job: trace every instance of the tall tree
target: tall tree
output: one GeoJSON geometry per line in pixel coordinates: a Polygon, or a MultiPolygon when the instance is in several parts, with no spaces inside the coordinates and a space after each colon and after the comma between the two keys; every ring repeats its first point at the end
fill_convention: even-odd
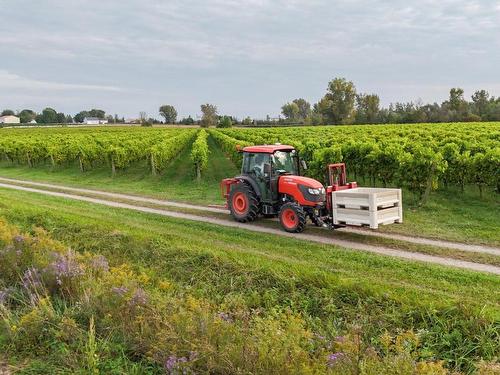
{"type": "Polygon", "coordinates": [[[1,116],[15,115],[15,112],[12,110],[8,109],[4,109],[1,114],[1,116]]]}
{"type": "Polygon", "coordinates": [[[464,90],[460,88],[451,88],[450,91],[449,103],[452,110],[459,111],[463,108],[463,104],[465,103],[464,96],[464,90]]]}
{"type": "Polygon", "coordinates": [[[173,124],[176,122],[177,118],[177,112],[175,108],[171,105],[162,105],[159,109],[159,111],[160,115],[164,117],[166,125],[167,124],[173,124]]]}
{"type": "Polygon", "coordinates": [[[489,97],[490,97],[489,93],[485,90],[478,90],[473,94],[471,98],[472,98],[474,110],[475,113],[480,116],[484,116],[487,112],[488,107],[489,103],[489,97]]]}
{"type": "Polygon", "coordinates": [[[74,116],[74,121],[78,123],[83,123],[84,119],[87,117],[91,117],[88,111],[81,111],[74,116]]]}
{"type": "Polygon", "coordinates": [[[281,108],[281,112],[286,119],[289,120],[293,121],[299,119],[300,108],[299,107],[296,103],[292,102],[293,103],[288,103],[284,104],[281,108]]]}
{"type": "Polygon", "coordinates": [[[57,113],[54,109],[48,107],[43,110],[41,114],[37,115],[36,120],[39,123],[57,123],[58,118],[57,113]]]}
{"type": "Polygon", "coordinates": [[[356,122],[361,123],[376,123],[377,119],[380,109],[380,99],[378,95],[374,94],[359,94],[356,98],[356,122]]]}
{"type": "Polygon", "coordinates": [[[66,123],[66,115],[64,113],[60,112],[61,113],[57,113],[56,118],[56,122],[60,124],[65,123],[66,123]]]}
{"type": "Polygon", "coordinates": [[[354,107],[356,96],[356,89],[352,81],[348,81],[344,78],[336,78],[329,82],[327,92],[323,99],[318,103],[317,107],[320,111],[320,112],[328,123],[337,124],[350,124],[354,119],[354,107]]]}
{"type": "Polygon", "coordinates": [[[217,107],[214,105],[210,104],[206,103],[208,104],[204,104],[200,105],[202,114],[201,125],[203,127],[208,127],[216,125],[218,121],[217,111],[217,107]]]}
{"type": "Polygon", "coordinates": [[[298,115],[299,118],[303,120],[310,116],[311,112],[311,104],[304,99],[303,98],[299,98],[294,100],[293,99],[293,103],[297,105],[299,110],[298,115]]]}
{"type": "Polygon", "coordinates": [[[93,109],[88,112],[89,117],[95,117],[100,119],[104,119],[105,117],[105,111],[103,110],[97,109],[93,109]]]}
{"type": "Polygon", "coordinates": [[[23,109],[19,114],[20,119],[21,123],[28,123],[36,118],[36,114],[33,110],[27,109],[23,109]]]}

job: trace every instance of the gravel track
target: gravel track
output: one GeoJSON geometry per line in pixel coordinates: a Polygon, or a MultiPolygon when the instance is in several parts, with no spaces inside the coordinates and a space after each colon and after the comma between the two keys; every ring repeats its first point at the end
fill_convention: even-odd
{"type": "MultiPolygon", "coordinates": [[[[10,189],[81,201],[118,208],[127,209],[170,217],[242,229],[250,231],[282,236],[294,239],[339,246],[343,248],[354,250],[358,250],[415,261],[420,261],[430,263],[495,274],[500,276],[500,268],[492,265],[483,264],[424,254],[376,246],[304,233],[296,234],[287,233],[279,229],[269,228],[247,223],[245,224],[228,220],[198,215],[148,207],[114,201],[110,199],[101,199],[67,193],[51,191],[16,185],[5,183],[0,183],[0,187],[10,189]]],[[[33,185],[55,188],[60,189],[61,186],[47,184],[31,183],[33,185]]],[[[187,204],[176,203],[175,207],[189,208],[200,207],[187,204]]],[[[67,190],[91,193],[95,191],[84,189],[68,188],[67,190]]],[[[124,194],[105,193],[107,197],[114,198],[107,194],[113,194],[115,198],[125,198],[124,194]]],[[[147,198],[142,198],[145,202],[156,203],[147,198]]],[[[137,196],[128,196],[129,198],[137,201],[137,196]]],[[[217,208],[210,208],[218,211],[216,212],[222,212],[217,208]]],[[[19,183],[23,182],[19,180],[13,180],[19,183]]],[[[173,204],[168,204],[173,207],[173,204]]]]}

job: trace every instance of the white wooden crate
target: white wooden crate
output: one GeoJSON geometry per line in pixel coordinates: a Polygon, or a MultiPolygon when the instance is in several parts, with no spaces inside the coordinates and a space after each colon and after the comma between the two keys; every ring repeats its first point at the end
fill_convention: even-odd
{"type": "Polygon", "coordinates": [[[376,230],[380,224],[403,223],[402,198],[401,189],[371,188],[357,188],[332,192],[333,224],[362,225],[368,226],[376,230]]]}

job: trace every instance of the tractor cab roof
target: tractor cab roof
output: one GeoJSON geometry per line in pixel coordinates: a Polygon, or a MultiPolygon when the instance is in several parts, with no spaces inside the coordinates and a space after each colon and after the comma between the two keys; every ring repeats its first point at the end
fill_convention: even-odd
{"type": "Polygon", "coordinates": [[[267,153],[271,154],[277,151],[291,151],[295,149],[293,146],[287,145],[259,145],[257,146],[251,146],[245,147],[243,148],[243,152],[256,153],[267,153]]]}

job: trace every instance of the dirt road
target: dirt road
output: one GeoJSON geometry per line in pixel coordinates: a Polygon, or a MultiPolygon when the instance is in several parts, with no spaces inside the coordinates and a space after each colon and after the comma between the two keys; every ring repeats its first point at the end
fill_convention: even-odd
{"type": "MultiPolygon", "coordinates": [[[[234,221],[194,214],[172,211],[165,209],[154,208],[115,201],[113,199],[123,199],[127,195],[102,192],[101,196],[107,196],[107,199],[90,197],[77,194],[85,192],[89,194],[92,190],[64,187],[54,185],[28,182],[33,186],[48,187],[73,191],[73,193],[67,193],[17,185],[9,182],[2,178],[4,182],[0,184],[0,188],[4,188],[81,201],[123,209],[127,209],[170,217],[218,225],[274,235],[323,244],[336,245],[349,250],[360,251],[365,251],[381,255],[390,256],[409,260],[425,262],[500,275],[500,267],[448,258],[376,246],[312,234],[301,233],[297,234],[288,233],[278,229],[264,227],[253,224],[243,224],[234,221]]],[[[132,200],[152,203],[163,202],[165,206],[173,206],[185,208],[193,208],[198,206],[173,202],[169,202],[134,196],[128,196],[132,200]]],[[[219,208],[210,208],[219,212],[222,212],[219,208]]]]}

